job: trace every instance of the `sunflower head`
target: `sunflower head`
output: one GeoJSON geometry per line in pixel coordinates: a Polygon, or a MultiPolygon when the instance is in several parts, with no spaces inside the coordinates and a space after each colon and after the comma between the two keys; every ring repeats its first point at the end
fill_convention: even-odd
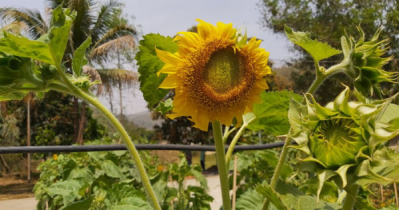
{"type": "Polygon", "coordinates": [[[269,53],[259,47],[262,41],[252,38],[247,42],[246,36],[237,35],[237,30],[232,27],[232,24],[226,24],[218,22],[216,26],[198,19],[199,23],[197,27],[198,33],[190,32],[179,32],[174,40],[177,42],[178,50],[175,54],[164,51],[156,50],[158,56],[165,64],[158,74],[167,74],[167,77],[160,86],[160,88],[169,89],[175,89],[175,95],[172,113],[168,116],[171,118],[182,116],[190,116],[196,127],[202,130],[207,130],[209,122],[217,120],[226,125],[231,125],[234,118],[240,122],[241,116],[252,109],[253,103],[260,102],[260,94],[263,90],[268,89],[265,76],[271,73],[271,70],[267,64],[269,53]]]}
{"type": "Polygon", "coordinates": [[[390,152],[380,146],[384,143],[399,134],[399,130],[392,130],[390,125],[382,122],[379,120],[389,104],[392,100],[378,101],[368,104],[355,101],[349,101],[349,88],[347,87],[335,100],[324,107],[317,103],[311,95],[308,95],[306,106],[294,101],[291,102],[289,114],[290,118],[290,124],[294,131],[292,136],[298,145],[293,147],[301,150],[306,153],[306,158],[302,159],[303,163],[302,170],[317,172],[320,183],[318,192],[320,192],[324,182],[333,177],[335,177],[338,183],[342,183],[341,187],[346,187],[347,183],[347,177],[349,176],[358,184],[363,184],[378,180],[379,181],[383,180],[387,182],[392,181],[387,174],[381,174],[377,171],[385,167],[392,167],[392,165],[387,165],[385,161],[381,161],[382,154],[387,154],[390,152]]]}
{"type": "Polygon", "coordinates": [[[364,95],[372,95],[376,92],[381,92],[379,82],[388,82],[395,83],[399,76],[399,72],[388,72],[383,70],[382,67],[392,59],[392,56],[388,57],[382,57],[389,51],[389,39],[379,40],[381,29],[378,29],[370,41],[365,41],[365,35],[362,29],[358,27],[361,36],[357,42],[354,39],[347,36],[343,37],[341,42],[345,57],[350,58],[350,63],[345,71],[348,76],[354,80],[354,84],[357,90],[358,90],[364,95]]]}

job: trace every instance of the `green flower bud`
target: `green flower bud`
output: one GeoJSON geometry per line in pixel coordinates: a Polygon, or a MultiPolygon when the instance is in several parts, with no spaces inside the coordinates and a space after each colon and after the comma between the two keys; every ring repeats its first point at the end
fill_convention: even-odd
{"type": "Polygon", "coordinates": [[[355,121],[351,119],[336,118],[332,118],[327,120],[320,121],[315,130],[311,133],[309,137],[310,149],[316,159],[323,163],[327,168],[334,168],[338,169],[342,165],[355,163],[355,158],[359,150],[367,144],[360,133],[356,132],[360,126],[355,121]]]}
{"type": "Polygon", "coordinates": [[[299,149],[307,155],[303,160],[303,166],[301,170],[306,171],[317,172],[320,183],[318,193],[320,193],[324,182],[332,178],[338,179],[338,183],[342,183],[341,187],[346,187],[348,174],[351,174],[356,184],[368,184],[374,182],[380,182],[387,183],[395,181],[392,177],[399,179],[399,162],[394,159],[399,159],[399,154],[392,154],[381,145],[399,134],[399,129],[392,129],[393,125],[380,121],[381,117],[389,105],[392,99],[371,102],[367,103],[359,102],[349,102],[349,88],[347,88],[331,103],[324,107],[317,103],[311,94],[307,95],[306,100],[306,106],[292,99],[290,104],[289,117],[291,126],[293,131],[290,135],[297,143],[294,148],[299,149]]]}
{"type": "Polygon", "coordinates": [[[389,39],[379,40],[381,29],[378,29],[370,41],[365,41],[365,35],[362,29],[359,26],[358,29],[361,35],[357,42],[348,36],[343,37],[341,42],[345,57],[344,61],[349,60],[351,61],[344,71],[348,76],[354,80],[355,88],[365,96],[371,96],[376,92],[381,93],[380,82],[386,82],[395,83],[399,76],[399,72],[388,72],[383,70],[382,67],[392,59],[392,56],[386,57],[382,57],[389,51],[389,39]]]}

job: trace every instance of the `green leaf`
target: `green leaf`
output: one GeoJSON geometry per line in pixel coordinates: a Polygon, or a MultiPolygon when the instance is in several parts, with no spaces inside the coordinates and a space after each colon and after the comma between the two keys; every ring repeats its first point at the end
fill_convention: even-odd
{"type": "Polygon", "coordinates": [[[49,33],[49,42],[48,44],[50,52],[52,56],[53,64],[57,66],[61,64],[64,54],[70,35],[70,30],[75,14],[69,9],[63,9],[61,4],[52,11],[52,17],[50,25],[51,27],[49,33]]]}
{"type": "Polygon", "coordinates": [[[399,118],[399,105],[395,104],[389,104],[382,116],[380,117],[380,121],[386,123],[387,123],[396,118],[399,118]]]}
{"type": "Polygon", "coordinates": [[[86,52],[86,50],[91,44],[91,37],[89,37],[78,47],[74,53],[74,54],[72,62],[72,67],[74,74],[78,77],[80,77],[82,73],[82,68],[86,63],[87,65],[87,60],[85,56],[86,52]]]}
{"type": "Polygon", "coordinates": [[[163,115],[165,115],[170,111],[172,111],[173,107],[173,100],[170,98],[164,101],[159,103],[160,104],[156,107],[155,111],[159,112],[163,115]]]}
{"type": "Polygon", "coordinates": [[[70,204],[60,209],[63,210],[89,210],[93,201],[94,197],[92,196],[89,197],[83,200],[76,202],[70,204]]]}
{"type": "Polygon", "coordinates": [[[25,57],[51,64],[54,64],[52,56],[48,46],[45,42],[39,41],[31,40],[25,37],[13,35],[13,34],[3,31],[1,32],[4,33],[4,37],[0,39],[0,52],[1,52],[21,57],[25,57]]]}
{"type": "Polygon", "coordinates": [[[332,47],[325,43],[319,42],[316,40],[318,39],[312,40],[310,35],[309,33],[301,32],[296,32],[292,30],[293,29],[285,25],[285,33],[289,40],[305,49],[313,58],[316,62],[330,57],[341,53],[342,52],[332,47]]]}
{"type": "Polygon", "coordinates": [[[128,198],[124,198],[120,201],[118,206],[122,206],[129,205],[129,206],[136,207],[143,210],[152,210],[152,208],[147,202],[140,198],[136,197],[126,197],[128,198]]]}
{"type": "Polygon", "coordinates": [[[264,198],[263,196],[256,191],[254,190],[248,190],[238,198],[236,204],[236,210],[240,210],[257,209],[262,209],[264,198]]]}
{"type": "MultiPolygon", "coordinates": [[[[16,100],[20,100],[28,94],[28,92],[18,91],[16,91],[12,88],[4,87],[0,87],[0,102],[3,101],[16,100]]],[[[0,81],[1,83],[1,79],[0,81]]]]}
{"type": "Polygon", "coordinates": [[[80,198],[79,191],[81,187],[81,186],[78,181],[72,180],[68,180],[66,181],[58,182],[54,184],[47,188],[47,190],[48,194],[52,197],[56,197],[54,196],[58,195],[62,196],[64,206],[66,206],[73,202],[76,198],[80,198]]]}
{"type": "Polygon", "coordinates": [[[161,35],[157,34],[149,34],[144,36],[140,43],[139,49],[140,49],[135,58],[139,67],[138,71],[140,75],[139,82],[140,80],[140,89],[143,93],[144,98],[148,102],[148,106],[151,110],[154,105],[158,103],[169,91],[165,89],[160,89],[158,88],[166,76],[165,74],[161,74],[158,78],[157,72],[162,68],[164,64],[157,56],[155,51],[155,47],[160,50],[167,51],[171,53],[177,53],[178,47],[171,37],[165,37],[161,35]]]}
{"type": "Polygon", "coordinates": [[[256,187],[257,192],[261,194],[267,198],[271,203],[273,203],[277,210],[286,210],[287,208],[283,203],[279,194],[271,188],[268,184],[265,183],[256,187]]]}
{"type": "Polygon", "coordinates": [[[257,118],[249,124],[248,128],[254,131],[263,130],[270,132],[273,135],[280,135],[287,134],[290,127],[288,119],[288,113],[290,98],[291,97],[299,101],[303,98],[299,95],[286,90],[281,91],[263,92],[262,91],[261,95],[262,103],[260,104],[254,104],[253,112],[257,118]]]}
{"type": "Polygon", "coordinates": [[[191,168],[191,172],[193,175],[197,180],[200,184],[201,186],[207,189],[208,189],[207,179],[205,177],[202,173],[198,171],[193,168],[191,168]]]}
{"type": "Polygon", "coordinates": [[[142,210],[142,208],[140,207],[135,206],[131,205],[119,205],[115,206],[112,206],[110,210],[142,210]]]}
{"type": "Polygon", "coordinates": [[[114,178],[120,178],[121,180],[125,180],[126,178],[122,172],[120,166],[119,168],[116,164],[109,160],[106,160],[101,163],[101,167],[104,171],[107,176],[114,178]]]}

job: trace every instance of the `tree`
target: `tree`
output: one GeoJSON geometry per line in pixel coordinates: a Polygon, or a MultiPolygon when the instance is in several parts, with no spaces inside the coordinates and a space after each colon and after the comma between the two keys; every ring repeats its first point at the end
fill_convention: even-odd
{"type": "MultiPolygon", "coordinates": [[[[62,4],[64,8],[69,8],[77,13],[72,27],[68,44],[63,61],[68,71],[72,72],[71,68],[72,64],[72,57],[76,49],[86,40],[90,37],[92,42],[87,51],[89,62],[92,65],[105,63],[109,58],[110,54],[121,48],[122,44],[126,48],[132,48],[135,43],[135,37],[137,33],[136,29],[125,21],[116,21],[117,13],[121,11],[122,4],[115,0],[110,1],[101,5],[98,11],[95,9],[98,3],[91,0],[73,0],[69,1],[51,0],[48,3],[48,11],[51,11],[58,6],[62,4]]],[[[49,28],[49,23],[45,21],[51,18],[44,18],[39,12],[35,10],[15,8],[0,8],[0,17],[8,26],[23,23],[27,26],[23,33],[27,36],[33,39],[38,39],[47,32],[49,28]]],[[[75,142],[80,142],[83,135],[82,131],[84,124],[80,123],[86,119],[79,116],[85,116],[84,112],[85,108],[83,104],[81,111],[79,112],[79,106],[78,99],[74,97],[74,107],[76,111],[74,113],[74,130],[75,142]]]]}
{"type": "MultiPolygon", "coordinates": [[[[285,24],[294,28],[299,31],[308,31],[317,36],[318,41],[326,42],[336,48],[340,49],[340,40],[341,36],[345,31],[354,36],[359,36],[356,27],[360,24],[366,35],[366,39],[370,39],[379,27],[383,27],[382,38],[390,39],[391,45],[389,55],[399,55],[399,41],[396,35],[399,31],[399,4],[394,0],[379,0],[375,1],[361,0],[355,0],[351,1],[345,0],[314,0],[316,1],[296,0],[277,1],[271,0],[263,0],[261,3],[262,8],[261,12],[262,16],[261,21],[263,27],[272,29],[274,33],[283,34],[285,24]]],[[[313,80],[314,76],[313,70],[314,68],[312,60],[305,51],[297,47],[292,48],[299,52],[302,56],[292,64],[303,72],[294,72],[291,79],[295,81],[294,88],[296,92],[305,92],[313,80]]],[[[318,91],[316,95],[319,101],[325,103],[331,100],[331,97],[343,89],[340,83],[345,83],[348,78],[344,75],[335,75],[319,88],[322,91],[318,91]]],[[[341,57],[335,56],[330,59],[322,61],[321,64],[328,67],[336,63],[341,57]]],[[[395,63],[397,62],[393,61],[387,65],[387,70],[398,70],[395,63]]]]}

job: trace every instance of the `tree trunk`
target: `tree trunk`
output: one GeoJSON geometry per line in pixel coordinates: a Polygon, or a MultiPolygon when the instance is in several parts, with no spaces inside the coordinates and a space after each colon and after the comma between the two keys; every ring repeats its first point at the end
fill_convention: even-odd
{"type": "Polygon", "coordinates": [[[73,113],[74,135],[74,142],[77,143],[78,143],[79,127],[80,123],[79,118],[79,105],[78,98],[74,97],[73,98],[73,113]]]}
{"type": "Polygon", "coordinates": [[[85,116],[86,110],[86,103],[84,102],[82,102],[81,110],[81,114],[80,119],[78,135],[77,139],[77,143],[81,145],[85,144],[84,143],[83,137],[84,131],[84,125],[86,120],[85,116]]]}
{"type": "MultiPolygon", "coordinates": [[[[28,97],[29,97],[27,101],[27,146],[30,146],[30,133],[31,135],[30,128],[30,103],[31,99],[29,95],[28,97]]],[[[31,180],[31,155],[29,152],[27,155],[27,177],[29,184],[31,180]]]]}
{"type": "Polygon", "coordinates": [[[112,92],[110,91],[108,92],[109,96],[109,98],[110,102],[109,100],[110,104],[110,109],[112,113],[114,113],[113,108],[112,94],[112,92]]]}
{"type": "Polygon", "coordinates": [[[10,173],[10,167],[9,166],[2,155],[0,155],[0,159],[4,167],[7,174],[10,173]]]}
{"type": "Polygon", "coordinates": [[[122,82],[119,78],[119,88],[120,104],[120,120],[123,120],[123,110],[122,95],[122,82]]]}

